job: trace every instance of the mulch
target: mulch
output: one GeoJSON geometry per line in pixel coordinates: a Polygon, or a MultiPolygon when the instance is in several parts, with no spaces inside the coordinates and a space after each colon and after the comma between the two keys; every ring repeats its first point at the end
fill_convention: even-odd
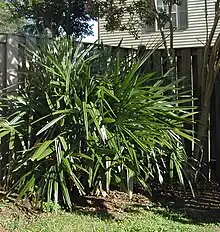
{"type": "Polygon", "coordinates": [[[144,196],[144,195],[139,193],[135,194],[133,194],[132,199],[129,199],[129,197],[127,193],[118,191],[114,190],[116,191],[112,191],[104,197],[102,196],[87,196],[81,197],[75,201],[75,209],[80,211],[93,213],[95,212],[101,215],[108,215],[108,217],[112,217],[117,219],[117,218],[125,212],[129,212],[133,209],[138,207],[147,208],[152,204],[148,197],[144,196]]]}

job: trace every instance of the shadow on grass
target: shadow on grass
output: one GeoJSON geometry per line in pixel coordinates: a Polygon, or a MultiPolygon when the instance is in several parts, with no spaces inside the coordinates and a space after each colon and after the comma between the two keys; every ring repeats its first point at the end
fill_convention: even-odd
{"type": "Polygon", "coordinates": [[[179,190],[175,189],[167,189],[164,191],[161,189],[156,191],[153,195],[152,201],[161,207],[152,210],[157,214],[159,214],[174,221],[177,221],[183,223],[201,224],[206,223],[220,223],[220,188],[219,184],[215,183],[204,183],[194,187],[195,195],[194,199],[190,190],[184,191],[180,189],[179,190]],[[167,210],[161,210],[161,208],[165,209],[167,210]]]}
{"type": "Polygon", "coordinates": [[[160,215],[169,220],[170,220],[181,223],[182,224],[188,224],[201,225],[205,224],[216,223],[220,222],[219,217],[217,219],[215,215],[213,218],[210,215],[206,218],[200,214],[197,213],[196,216],[194,213],[192,214],[185,213],[181,211],[174,209],[176,210],[170,209],[169,210],[162,208],[164,209],[154,209],[153,212],[158,215],[160,215]]]}

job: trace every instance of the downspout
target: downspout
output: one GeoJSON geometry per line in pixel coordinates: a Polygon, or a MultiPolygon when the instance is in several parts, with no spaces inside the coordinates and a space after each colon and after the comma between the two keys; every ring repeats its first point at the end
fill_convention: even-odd
{"type": "Polygon", "coordinates": [[[98,44],[100,44],[101,43],[100,38],[100,19],[98,15],[98,44]]]}
{"type": "Polygon", "coordinates": [[[98,4],[98,44],[102,43],[101,42],[100,37],[100,8],[98,4]]]}
{"type": "Polygon", "coordinates": [[[209,33],[208,32],[208,13],[207,4],[207,0],[205,0],[205,15],[206,29],[206,42],[208,42],[209,33]]]}

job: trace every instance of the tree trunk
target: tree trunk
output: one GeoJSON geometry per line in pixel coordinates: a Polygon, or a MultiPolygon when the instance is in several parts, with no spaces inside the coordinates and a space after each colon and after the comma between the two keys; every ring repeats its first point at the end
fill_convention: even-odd
{"type": "Polygon", "coordinates": [[[212,29],[210,33],[209,38],[206,44],[204,53],[204,57],[202,73],[201,100],[201,111],[198,129],[198,138],[200,142],[196,145],[195,150],[195,157],[198,161],[198,165],[195,177],[195,181],[197,179],[198,173],[200,169],[203,158],[203,152],[205,144],[205,139],[207,134],[208,126],[208,120],[210,112],[210,103],[214,85],[215,81],[217,75],[220,70],[220,59],[219,55],[220,49],[220,36],[219,34],[212,48],[213,38],[219,21],[220,15],[219,4],[220,6],[220,0],[217,0],[216,5],[216,12],[214,21],[212,29]]]}

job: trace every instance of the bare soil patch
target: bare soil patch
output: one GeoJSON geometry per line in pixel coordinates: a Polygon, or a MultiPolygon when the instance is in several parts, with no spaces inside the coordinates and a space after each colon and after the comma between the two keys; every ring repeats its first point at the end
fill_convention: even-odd
{"type": "Polygon", "coordinates": [[[91,196],[87,196],[81,197],[77,199],[75,205],[75,209],[86,212],[90,212],[105,213],[109,215],[111,217],[117,217],[125,212],[130,211],[134,208],[140,207],[145,208],[147,208],[152,204],[150,200],[145,196],[139,193],[133,195],[132,199],[129,199],[129,197],[127,193],[118,191],[111,191],[109,194],[104,197],[91,196]]]}

